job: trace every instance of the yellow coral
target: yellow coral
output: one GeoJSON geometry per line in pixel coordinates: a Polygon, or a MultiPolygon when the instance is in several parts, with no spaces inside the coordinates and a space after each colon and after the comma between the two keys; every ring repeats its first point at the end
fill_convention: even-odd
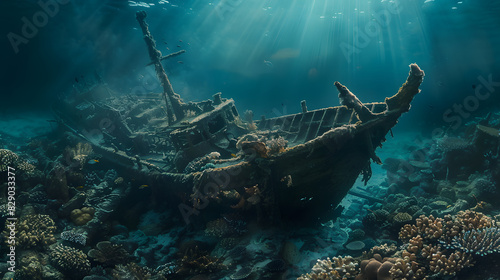
{"type": "Polygon", "coordinates": [[[7,171],[8,167],[10,167],[14,168],[18,170],[22,170],[29,173],[33,172],[35,170],[35,166],[32,165],[22,159],[15,153],[9,150],[5,149],[0,149],[0,171],[7,171]]]}
{"type": "Polygon", "coordinates": [[[80,226],[84,225],[92,219],[95,212],[95,209],[91,207],[84,207],[80,209],[75,209],[71,211],[70,216],[70,217],[72,221],[75,225],[80,226]]]}
{"type": "MultiPolygon", "coordinates": [[[[35,215],[28,215],[25,217],[20,219],[20,223],[17,227],[17,232],[15,240],[17,247],[24,248],[45,247],[51,244],[55,243],[56,240],[53,234],[57,230],[54,221],[47,215],[43,215],[37,214],[35,215]]],[[[7,227],[4,232],[4,236],[8,236],[10,231],[7,227]]]]}

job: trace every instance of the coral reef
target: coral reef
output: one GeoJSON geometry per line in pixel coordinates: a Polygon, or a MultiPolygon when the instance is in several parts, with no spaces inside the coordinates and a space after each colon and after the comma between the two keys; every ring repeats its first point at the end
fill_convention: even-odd
{"type": "MultiPolygon", "coordinates": [[[[28,215],[21,218],[18,226],[17,227],[17,232],[15,241],[17,247],[26,249],[31,248],[45,248],[52,244],[56,242],[54,235],[56,228],[54,221],[47,215],[36,214],[34,215],[28,215]]],[[[6,239],[10,231],[7,229],[3,232],[6,239]]]]}
{"type": "Polygon", "coordinates": [[[43,269],[43,265],[38,261],[31,261],[27,266],[23,266],[15,271],[15,279],[18,280],[41,280],[43,279],[43,275],[42,273],[43,269]]]}
{"type": "Polygon", "coordinates": [[[65,157],[69,166],[79,168],[77,169],[82,169],[85,164],[86,164],[89,157],[93,152],[92,146],[88,143],[86,143],[78,142],[75,147],[67,147],[65,151],[65,157]]]}
{"type": "Polygon", "coordinates": [[[30,173],[34,171],[35,170],[35,166],[22,159],[15,153],[9,150],[5,149],[0,149],[0,172],[2,172],[6,171],[9,166],[14,168],[17,170],[26,171],[24,172],[30,173]]]}
{"type": "Polygon", "coordinates": [[[119,280],[122,279],[131,279],[144,280],[151,279],[151,274],[152,276],[151,270],[146,267],[142,267],[135,263],[129,263],[126,265],[118,265],[113,269],[112,273],[113,279],[119,280]]]}
{"type": "Polygon", "coordinates": [[[90,263],[85,254],[80,250],[71,247],[65,246],[59,244],[54,248],[52,250],[49,256],[50,263],[67,277],[70,279],[80,279],[86,275],[90,272],[91,267],[90,263]]]}
{"type": "Polygon", "coordinates": [[[451,243],[448,247],[452,249],[456,249],[462,251],[466,253],[480,255],[478,256],[483,256],[494,253],[500,253],[500,228],[494,227],[488,227],[490,228],[475,229],[469,230],[461,233],[454,237],[451,243]]]}
{"type": "Polygon", "coordinates": [[[325,260],[318,260],[316,264],[313,267],[311,273],[299,276],[298,280],[334,280],[353,279],[358,274],[357,270],[358,264],[349,255],[344,257],[335,257],[331,259],[329,257],[325,260]]]}
{"type": "Polygon", "coordinates": [[[68,231],[65,231],[61,233],[60,238],[63,240],[78,244],[85,246],[87,241],[87,237],[86,234],[82,233],[72,230],[68,231]]]}
{"type": "Polygon", "coordinates": [[[183,257],[179,261],[178,268],[176,273],[180,275],[190,275],[206,273],[215,273],[219,271],[228,268],[223,263],[222,259],[210,256],[206,251],[200,250],[197,246],[194,248],[188,249],[185,253],[183,257]]]}
{"type": "Polygon", "coordinates": [[[87,224],[92,219],[95,212],[95,209],[91,207],[84,207],[80,209],[75,209],[71,211],[70,216],[71,220],[75,225],[80,226],[87,224]]]}
{"type": "Polygon", "coordinates": [[[360,266],[360,272],[358,276],[356,276],[356,280],[372,279],[381,280],[392,280],[393,278],[390,272],[394,266],[393,262],[381,260],[380,256],[373,256],[375,257],[369,260],[365,260],[361,261],[360,266]]]}
{"type": "Polygon", "coordinates": [[[88,256],[106,267],[112,267],[121,264],[125,264],[129,262],[131,257],[127,251],[121,245],[113,244],[108,241],[102,241],[97,243],[95,249],[91,249],[88,253],[88,256]]]}
{"type": "Polygon", "coordinates": [[[265,143],[267,147],[269,156],[270,155],[272,155],[280,153],[284,151],[287,145],[288,141],[281,136],[278,136],[278,137],[271,139],[267,140],[265,143]]]}

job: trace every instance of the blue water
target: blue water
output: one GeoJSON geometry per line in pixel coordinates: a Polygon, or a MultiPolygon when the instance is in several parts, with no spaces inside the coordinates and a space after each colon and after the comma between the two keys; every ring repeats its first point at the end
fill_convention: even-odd
{"type": "MultiPolygon", "coordinates": [[[[114,88],[125,94],[141,83],[141,77],[151,76],[151,71],[144,67],[148,59],[141,33],[134,16],[137,10],[147,9],[149,25],[163,54],[183,49],[188,50],[179,60],[164,62],[176,91],[187,100],[202,100],[219,91],[237,100],[240,110],[252,109],[256,116],[297,112],[300,108],[299,101],[306,99],[310,108],[339,105],[332,83],[337,80],[346,84],[363,101],[379,101],[395,92],[406,76],[408,64],[416,61],[426,73],[426,79],[422,86],[423,95],[415,100],[413,118],[422,123],[442,124],[442,113],[454,103],[460,103],[473,92],[472,86],[480,83],[477,77],[493,75],[493,81],[498,80],[500,18],[496,16],[500,8],[499,3],[488,1],[251,1],[152,1],[140,2],[116,1],[67,1],[28,42],[19,44],[17,54],[5,35],[2,40],[2,76],[3,109],[47,111],[55,96],[67,94],[76,78],[90,76],[96,71],[114,88]],[[272,62],[271,67],[263,61],[272,62]]],[[[23,16],[33,21],[32,16],[42,8],[34,1],[2,2],[2,34],[14,33],[22,36],[23,16]]],[[[494,102],[482,102],[479,110],[487,112],[494,102]]],[[[153,84],[147,89],[156,89],[153,84]]]]}
{"type": "MultiPolygon", "coordinates": [[[[483,0],[446,1],[442,0],[213,0],[164,0],[146,1],[102,0],[16,0],[0,2],[0,95],[0,149],[10,149],[36,163],[44,161],[29,152],[33,146],[25,146],[34,138],[45,135],[54,144],[31,144],[47,147],[44,152],[54,164],[67,154],[70,141],[54,121],[52,105],[57,101],[102,80],[114,91],[124,96],[163,91],[152,66],[146,66],[150,60],[136,16],[137,11],[146,10],[149,28],[163,56],[183,49],[186,53],[162,62],[174,90],[185,101],[202,101],[221,91],[224,98],[233,98],[241,115],[247,110],[253,110],[255,120],[263,115],[269,118],[301,112],[300,102],[305,99],[309,110],[341,105],[333,82],[338,81],[346,86],[363,102],[380,102],[396,93],[408,75],[409,65],[416,62],[426,74],[409,112],[403,115],[394,129],[394,137],[378,155],[384,160],[420,161],[421,154],[432,170],[406,180],[406,185],[391,180],[390,175],[404,177],[401,170],[392,175],[387,165],[374,167],[372,181],[366,186],[358,180],[353,189],[386,201],[382,203],[353,195],[347,196],[341,204],[345,208],[340,217],[318,228],[295,229],[290,232],[260,231],[249,224],[250,234],[244,235],[248,252],[280,255],[287,263],[286,272],[266,278],[258,278],[256,271],[265,270],[265,264],[247,261],[255,265],[253,277],[240,279],[293,279],[309,271],[316,260],[341,254],[361,254],[356,250],[346,250],[347,234],[359,228],[367,233],[365,243],[369,247],[388,241],[402,245],[395,230],[386,224],[366,225],[366,217],[379,208],[395,214],[404,211],[387,206],[403,196],[423,209],[429,204],[442,201],[450,205],[422,212],[435,215],[455,214],[460,210],[470,209],[483,199],[492,204],[491,216],[500,214],[497,200],[500,174],[498,166],[498,143],[493,142],[460,149],[464,153],[440,151],[436,136],[448,135],[473,141],[479,120],[492,112],[490,121],[482,124],[496,129],[491,135],[497,141],[500,124],[500,2],[483,0]],[[291,242],[300,250],[301,260],[287,259],[281,250],[291,242]],[[458,196],[450,198],[442,190],[450,180],[458,196]],[[474,186],[479,179],[487,181],[490,188],[474,186]],[[460,198],[471,206],[459,210],[460,198]]],[[[123,217],[116,218],[106,234],[117,243],[124,244],[143,266],[172,260],[181,243],[190,238],[206,240],[198,234],[204,230],[204,224],[187,235],[185,225],[169,224],[180,220],[176,211],[155,212],[146,205],[132,202],[133,210],[121,204],[118,210],[137,214],[126,221],[123,217]]],[[[92,157],[92,164],[74,173],[102,180],[112,172],[92,157]]],[[[88,186],[83,183],[52,204],[48,203],[45,213],[58,218],[59,207],[78,191],[85,192],[88,186]]],[[[149,182],[131,181],[126,183],[142,190],[149,190],[149,182]]],[[[67,217],[56,221],[59,233],[70,224],[67,217]]],[[[223,279],[246,265],[240,260],[223,279]]],[[[55,169],[45,166],[46,180],[54,176],[55,169]]],[[[50,183],[27,181],[29,188],[50,183]]],[[[146,201],[150,194],[140,193],[136,198],[146,201]]],[[[472,279],[470,270],[465,274],[472,279]]],[[[491,262],[498,264],[498,257],[491,262]]]]}

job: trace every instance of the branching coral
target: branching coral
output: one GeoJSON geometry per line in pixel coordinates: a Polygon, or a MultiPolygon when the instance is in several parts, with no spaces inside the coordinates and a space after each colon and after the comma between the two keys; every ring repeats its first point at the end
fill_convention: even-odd
{"type": "Polygon", "coordinates": [[[440,245],[434,246],[430,245],[426,245],[423,250],[422,256],[426,258],[429,263],[428,267],[430,272],[435,276],[453,276],[466,267],[473,266],[473,261],[471,255],[469,254],[458,251],[455,251],[447,254],[441,249],[440,245]]]}
{"type": "Polygon", "coordinates": [[[22,170],[28,173],[30,173],[34,171],[36,167],[22,159],[15,153],[9,150],[5,149],[0,149],[0,171],[2,172],[7,171],[8,167],[11,167],[16,169],[17,170],[22,170]]]}
{"type": "Polygon", "coordinates": [[[222,262],[223,260],[209,255],[205,252],[195,247],[195,248],[187,250],[180,260],[178,267],[177,274],[182,275],[189,275],[207,273],[214,273],[227,268],[222,262]]]}
{"type": "Polygon", "coordinates": [[[493,219],[480,212],[468,210],[464,211],[460,211],[456,216],[446,215],[444,218],[444,222],[446,229],[446,233],[444,237],[444,241],[448,243],[456,236],[463,232],[475,229],[477,230],[479,229],[491,227],[494,224],[493,219]]]}
{"type": "Polygon", "coordinates": [[[90,263],[85,254],[80,250],[70,247],[61,245],[57,245],[52,251],[49,256],[51,264],[60,271],[67,277],[73,279],[81,279],[90,272],[91,267],[90,263]]]}
{"type": "Polygon", "coordinates": [[[126,265],[118,265],[113,269],[112,273],[113,279],[119,280],[120,279],[129,279],[144,280],[151,279],[151,271],[146,267],[142,267],[138,265],[135,263],[130,263],[126,265]]]}
{"type": "Polygon", "coordinates": [[[71,148],[66,148],[65,153],[66,158],[69,164],[73,165],[81,169],[84,165],[86,163],[87,159],[89,156],[93,151],[92,147],[89,143],[85,143],[79,142],[75,147],[71,148]]]}
{"type": "Polygon", "coordinates": [[[404,241],[408,240],[419,235],[426,240],[436,240],[440,238],[443,233],[443,219],[439,218],[435,218],[431,215],[429,216],[421,215],[416,221],[415,225],[405,224],[401,229],[399,234],[399,238],[404,241]]]}
{"type": "Polygon", "coordinates": [[[328,258],[325,260],[318,260],[312,269],[311,273],[306,274],[301,276],[296,280],[336,280],[353,279],[358,274],[357,267],[358,265],[356,261],[355,262],[351,256],[345,256],[347,257],[339,258],[341,257],[328,258]]]}
{"type": "Polygon", "coordinates": [[[16,270],[15,275],[15,279],[18,280],[41,280],[42,278],[42,267],[43,267],[41,263],[37,261],[32,261],[34,262],[30,262],[27,266],[24,266],[16,270]]]}
{"type": "MultiPolygon", "coordinates": [[[[17,228],[17,232],[15,241],[17,246],[21,248],[26,248],[45,247],[56,242],[54,235],[56,228],[54,221],[47,215],[35,214],[37,215],[29,215],[21,219],[21,220],[17,228]]],[[[6,229],[4,232],[4,236],[8,236],[10,230],[6,229]]]]}
{"type": "Polygon", "coordinates": [[[449,248],[457,249],[466,253],[475,254],[480,256],[484,256],[488,254],[500,252],[500,228],[496,227],[489,227],[491,228],[474,229],[463,232],[453,238],[449,248]]]}
{"type": "Polygon", "coordinates": [[[425,268],[419,267],[417,262],[412,259],[416,256],[412,254],[411,256],[407,256],[402,258],[399,258],[395,260],[394,264],[389,271],[389,272],[392,277],[391,279],[398,280],[408,280],[423,279],[424,277],[425,268]]]}

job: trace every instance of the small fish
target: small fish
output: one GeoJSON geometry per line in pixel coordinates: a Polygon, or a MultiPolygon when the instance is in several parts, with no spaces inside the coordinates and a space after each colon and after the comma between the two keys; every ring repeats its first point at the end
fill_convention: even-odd
{"type": "Polygon", "coordinates": [[[179,64],[183,64],[183,61],[178,61],[179,64]]]}
{"type": "Polygon", "coordinates": [[[446,207],[447,209],[451,207],[453,205],[449,205],[446,207]]]}
{"type": "Polygon", "coordinates": [[[182,46],[178,45],[176,46],[180,48],[182,46]]]}
{"type": "Polygon", "coordinates": [[[184,42],[181,40],[179,40],[179,42],[184,42]]]}
{"type": "Polygon", "coordinates": [[[79,83],[78,77],[75,77],[76,84],[77,83],[79,83]]]}
{"type": "Polygon", "coordinates": [[[165,41],[162,43],[167,44],[169,44],[165,41]]]}
{"type": "Polygon", "coordinates": [[[139,189],[143,189],[149,187],[148,185],[143,185],[139,186],[139,189]]]}
{"type": "Polygon", "coordinates": [[[187,43],[187,45],[190,45],[190,43],[187,43]]]}
{"type": "Polygon", "coordinates": [[[83,186],[78,186],[75,188],[79,189],[83,189],[85,187],[83,186]]]}
{"type": "Polygon", "coordinates": [[[169,47],[166,47],[167,50],[170,50],[169,47]]]}
{"type": "Polygon", "coordinates": [[[237,157],[236,154],[232,153],[231,154],[232,157],[237,157]]]}
{"type": "Polygon", "coordinates": [[[273,66],[272,62],[266,60],[265,59],[263,63],[264,63],[267,67],[272,68],[273,66]]]}
{"type": "Polygon", "coordinates": [[[95,159],[92,159],[87,162],[90,164],[94,164],[99,163],[99,160],[95,159]]]}
{"type": "Polygon", "coordinates": [[[472,86],[472,89],[475,89],[476,87],[476,85],[474,83],[472,86]]]}

